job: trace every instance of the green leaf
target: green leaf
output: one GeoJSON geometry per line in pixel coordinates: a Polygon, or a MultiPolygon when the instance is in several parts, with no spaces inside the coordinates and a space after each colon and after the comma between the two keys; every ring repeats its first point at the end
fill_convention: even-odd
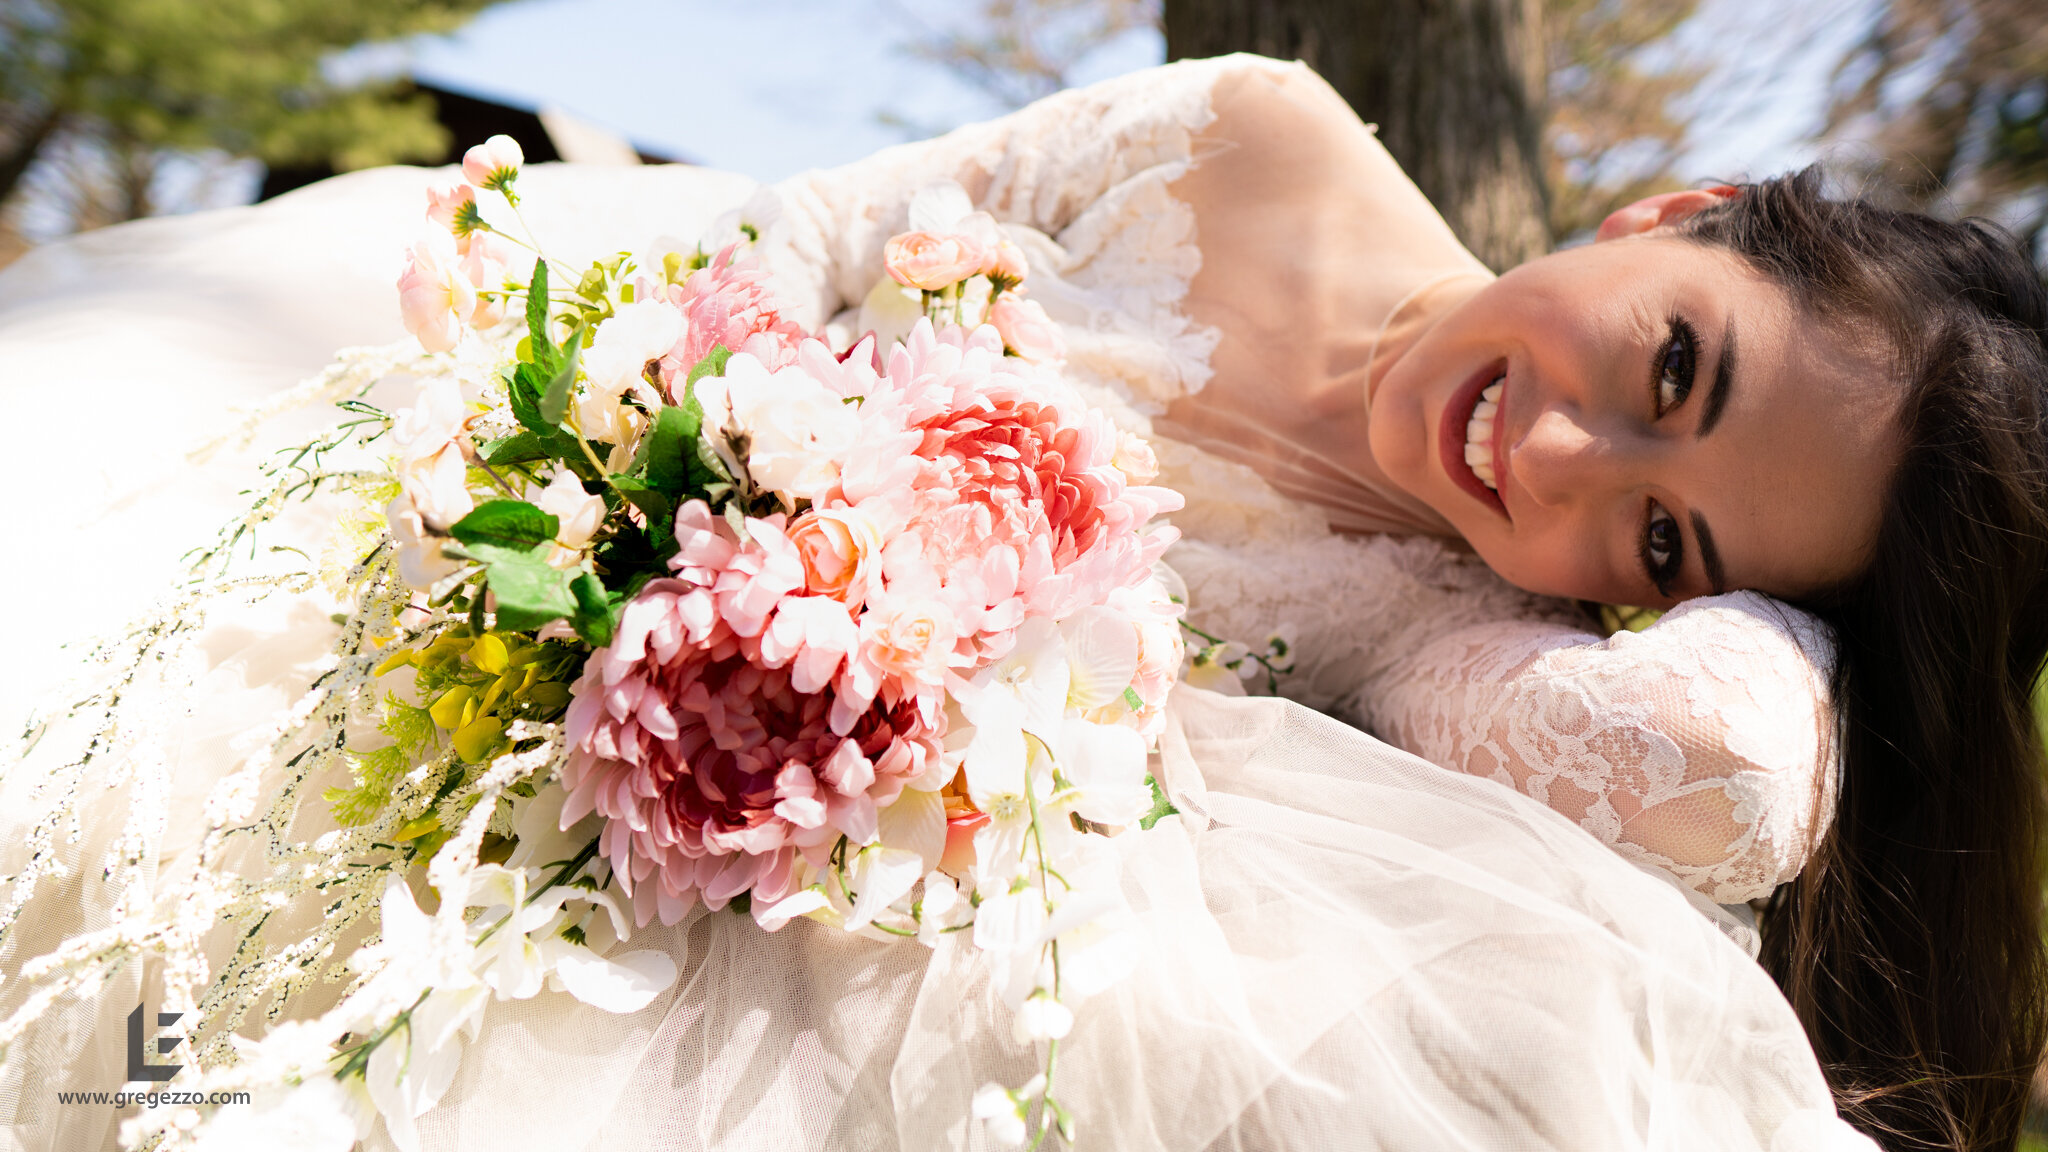
{"type": "Polygon", "coordinates": [[[625,474],[614,474],[609,478],[613,487],[624,498],[640,510],[648,519],[650,528],[660,531],[665,526],[672,527],[675,507],[675,501],[670,496],[642,481],[625,474]]]}
{"type": "Polygon", "coordinates": [[[474,552],[479,545],[521,552],[553,541],[559,529],[558,518],[525,501],[507,500],[492,500],[478,506],[450,528],[450,533],[474,552]]]}
{"type": "Polygon", "coordinates": [[[613,632],[612,605],[606,589],[596,575],[583,571],[569,585],[577,606],[571,622],[579,636],[594,647],[602,647],[610,642],[613,632]]]}
{"type": "Polygon", "coordinates": [[[560,358],[559,368],[547,384],[538,401],[538,413],[543,421],[552,426],[560,424],[566,413],[570,393],[575,383],[584,328],[579,327],[570,337],[566,345],[566,355],[560,358]]]}
{"type": "Polygon", "coordinates": [[[1144,707],[1144,700],[1136,693],[1135,689],[1127,686],[1123,694],[1123,699],[1127,707],[1134,713],[1141,711],[1144,707]]]}
{"type": "Polygon", "coordinates": [[[486,463],[497,466],[520,464],[550,458],[555,455],[541,436],[530,430],[522,430],[507,436],[491,441],[483,447],[482,456],[486,463]]]}
{"type": "Polygon", "coordinates": [[[647,483],[655,489],[673,496],[679,496],[695,488],[697,445],[702,423],[701,407],[696,405],[694,391],[687,394],[685,407],[664,406],[657,415],[648,435],[644,451],[647,483]]]}
{"type": "Polygon", "coordinates": [[[498,628],[522,631],[533,629],[577,612],[577,600],[570,587],[570,574],[550,566],[547,561],[553,545],[544,544],[522,551],[490,545],[472,546],[470,552],[487,563],[487,585],[496,598],[496,620],[498,628]]]}
{"type": "Polygon", "coordinates": [[[1153,795],[1153,805],[1150,811],[1139,822],[1141,830],[1150,830],[1158,820],[1166,816],[1178,814],[1178,809],[1173,806],[1155,777],[1148,775],[1146,781],[1153,795]]]}
{"type": "Polygon", "coordinates": [[[549,301],[548,296],[548,272],[545,260],[537,257],[527,293],[526,312],[533,363],[544,364],[553,362],[555,349],[548,332],[549,301]]]}
{"type": "MultiPolygon", "coordinates": [[[[686,383],[692,386],[699,380],[708,376],[721,376],[732,352],[721,344],[713,347],[689,372],[686,383]]],[[[700,420],[702,413],[700,407],[696,413],[700,420]]]]}

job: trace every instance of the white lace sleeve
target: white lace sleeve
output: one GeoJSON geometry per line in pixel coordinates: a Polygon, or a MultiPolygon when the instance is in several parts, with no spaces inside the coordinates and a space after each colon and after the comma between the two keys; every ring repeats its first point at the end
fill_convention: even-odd
{"type": "Polygon", "coordinates": [[[1283,72],[1302,67],[1243,55],[1174,64],[1059,93],[996,121],[966,126],[936,139],[890,148],[849,166],[801,175],[773,186],[779,214],[763,254],[787,313],[808,327],[819,326],[858,304],[883,276],[882,249],[889,237],[906,229],[909,201],[935,181],[957,180],[977,205],[1008,226],[1030,259],[1029,292],[1061,326],[1068,342],[1068,372],[1108,393],[1090,398],[1147,413],[1206,382],[1216,334],[1182,316],[1179,306],[1201,262],[1192,210],[1168,191],[1193,161],[1196,135],[1213,120],[1210,93],[1220,78],[1241,71],[1283,72]]]}
{"type": "Polygon", "coordinates": [[[1460,628],[1421,646],[1391,668],[1367,701],[1371,725],[1386,739],[1437,763],[1507,783],[1569,817],[1632,860],[1662,868],[1720,904],[1760,898],[1797,874],[1831,815],[1834,776],[1832,712],[1825,701],[1831,647],[1817,621],[1760,595],[1743,592],[1686,602],[1641,634],[1623,632],[1607,640],[1554,623],[1498,622],[1460,628]]]}

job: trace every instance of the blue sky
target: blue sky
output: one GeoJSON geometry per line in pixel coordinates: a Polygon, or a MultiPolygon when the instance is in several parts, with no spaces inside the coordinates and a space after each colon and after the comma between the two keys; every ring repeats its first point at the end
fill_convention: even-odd
{"type": "MultiPolygon", "coordinates": [[[[807,168],[843,163],[920,133],[885,123],[885,117],[938,130],[998,115],[1005,108],[946,69],[912,56],[905,47],[961,4],[934,0],[757,0],[749,5],[692,0],[521,0],[490,9],[455,36],[418,43],[413,50],[413,69],[421,78],[526,104],[549,102],[617,131],[643,146],[770,181],[807,168]]],[[[1106,46],[1085,62],[1083,79],[1098,79],[1158,63],[1165,55],[1159,35],[1139,32],[1106,46]]]]}

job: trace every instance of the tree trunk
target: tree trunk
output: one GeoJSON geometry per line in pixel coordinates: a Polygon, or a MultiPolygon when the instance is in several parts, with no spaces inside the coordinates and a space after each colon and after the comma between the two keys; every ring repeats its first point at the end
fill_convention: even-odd
{"type": "Polygon", "coordinates": [[[44,113],[22,128],[0,151],[0,202],[5,202],[31,165],[42,148],[55,133],[62,121],[62,115],[53,109],[44,113]]]}
{"type": "Polygon", "coordinates": [[[1366,121],[1376,123],[1381,141],[1472,251],[1498,270],[1544,254],[1550,247],[1540,146],[1543,65],[1539,0],[1164,0],[1168,59],[1246,51],[1304,61],[1331,83],[1366,121]]]}

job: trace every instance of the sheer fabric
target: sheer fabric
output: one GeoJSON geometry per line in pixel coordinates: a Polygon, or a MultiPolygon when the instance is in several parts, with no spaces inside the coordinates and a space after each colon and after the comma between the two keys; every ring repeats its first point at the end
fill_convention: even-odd
{"type": "MultiPolygon", "coordinates": [[[[1262,449],[1220,453],[1169,438],[1158,441],[1166,478],[1190,497],[1176,556],[1200,623],[1252,641],[1274,624],[1296,628],[1300,660],[1284,690],[1465,772],[1455,774],[1293,702],[1176,691],[1158,769],[1183,815],[1101,845],[1119,858],[1146,956],[1135,976],[1084,1005],[1058,1066],[1062,1094],[1084,1119],[1082,1148],[1870,1148],[1834,1116],[1820,1071],[1779,992],[1736,943],[1743,926],[1706,900],[1752,890],[1777,862],[1722,868],[1710,843],[1726,830],[1728,860],[1778,853],[1825,773],[1801,723],[1817,728],[1821,641],[1747,600],[1707,603],[1636,638],[1599,642],[1573,606],[1526,596],[1434,540],[1333,535],[1346,516],[1406,514],[1350,462],[1306,463],[1296,476],[1354,477],[1351,497],[1287,480],[1262,449]],[[1690,839],[1645,835],[1654,784],[1726,824],[1690,839]],[[1579,702],[1598,723],[1550,723],[1579,702]],[[1607,804],[1561,804],[1567,783],[1607,804]],[[1699,694],[1667,677],[1712,672],[1699,694]],[[1639,869],[1609,845],[1669,863],[1639,869]],[[1635,743],[1657,752],[1633,763],[1613,750],[1635,743]],[[1762,709],[1798,691],[1811,709],[1762,709]]],[[[432,1148],[981,1148],[965,1103],[984,1080],[1022,1081],[1030,1067],[970,950],[846,939],[801,921],[772,937],[727,914],[633,936],[676,957],[683,982],[639,1014],[614,1018],[558,994],[493,1005],[450,1093],[419,1125],[432,1148]]],[[[1196,210],[1174,193],[1213,119],[1209,96],[1220,77],[1305,76],[1292,67],[1240,58],[1173,67],[1050,99],[1010,119],[783,185],[769,263],[806,323],[843,315],[880,276],[879,250],[923,182],[954,177],[1015,229],[1033,259],[1033,293],[1066,328],[1075,374],[1133,427],[1188,411],[1190,397],[1281,412],[1294,381],[1226,387],[1214,358],[1227,339],[1188,302],[1203,263],[1196,210]]],[[[174,315],[192,266],[232,238],[238,258],[216,263],[205,321],[163,348],[153,387],[219,408],[206,382],[226,376],[282,388],[296,345],[258,372],[238,363],[281,291],[332,309],[330,345],[357,339],[358,311],[389,288],[425,175],[393,171],[337,183],[269,206],[103,233],[0,275],[0,355],[41,357],[41,378],[5,382],[11,396],[104,388],[93,332],[132,337],[129,315],[174,315]],[[55,312],[26,303],[58,269],[69,293],[55,312]],[[354,250],[390,252],[390,269],[350,267],[354,250]]],[[[207,620],[188,661],[154,669],[121,747],[78,787],[93,798],[74,825],[35,841],[53,767],[84,734],[57,728],[0,781],[0,876],[14,875],[28,851],[56,850],[68,868],[34,892],[0,950],[0,1018],[34,994],[23,964],[149,903],[155,878],[192,867],[190,828],[268,717],[322,666],[328,606],[315,590],[207,620]]],[[[57,1089],[113,1089],[125,1056],[121,1020],[157,977],[147,957],[21,1037],[0,1067],[0,1148],[90,1148],[111,1144],[114,1116],[54,1102],[57,1089]]],[[[573,256],[694,234],[751,189],[717,173],[539,169],[525,179],[529,214],[568,202],[573,256]]],[[[228,455],[158,505],[136,473],[120,478],[136,496],[94,527],[136,533],[138,561],[168,566],[167,508],[213,523],[236,510],[233,479],[252,457],[228,455]]],[[[280,1018],[320,1010],[338,988],[313,979],[280,1018]]],[[[69,618],[79,633],[128,613],[133,596],[69,618]]],[[[316,505],[296,527],[316,555],[326,528],[316,505]]],[[[1413,189],[1373,189],[1367,202],[1399,204],[1413,189]]],[[[207,944],[217,961],[238,944],[216,928],[207,944]]],[[[327,817],[307,803],[298,830],[314,835],[327,817]]],[[[252,846],[242,869],[279,867],[252,846]]]]}

